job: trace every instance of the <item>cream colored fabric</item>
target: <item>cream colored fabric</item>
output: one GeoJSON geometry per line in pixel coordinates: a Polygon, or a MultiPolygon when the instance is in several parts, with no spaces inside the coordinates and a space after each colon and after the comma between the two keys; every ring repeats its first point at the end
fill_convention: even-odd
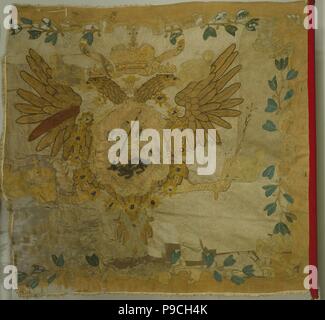
{"type": "Polygon", "coordinates": [[[12,222],[9,226],[12,242],[12,260],[21,273],[20,296],[62,294],[72,292],[94,293],[98,292],[233,293],[268,293],[303,290],[303,269],[308,263],[308,153],[307,32],[302,25],[304,1],[295,3],[187,3],[161,6],[92,8],[18,7],[22,31],[9,36],[4,64],[6,115],[3,157],[3,194],[12,222]],[[197,93],[190,85],[208,78],[214,70],[214,61],[221,68],[219,57],[228,47],[238,54],[224,73],[237,66],[242,66],[226,86],[238,83],[241,87],[223,102],[238,99],[232,110],[241,111],[214,124],[220,136],[217,152],[217,172],[212,176],[198,176],[195,165],[161,165],[142,167],[110,167],[106,155],[109,146],[106,140],[107,132],[116,127],[127,127],[127,121],[138,120],[142,128],[183,128],[191,126],[193,117],[197,120],[205,98],[200,96],[200,106],[181,102],[197,93]],[[174,75],[178,80],[152,84],[149,79],[166,74],[174,75]],[[38,98],[27,93],[37,90],[38,98]],[[50,137],[39,143],[48,132],[50,137]],[[139,96],[142,87],[146,97],[139,96]],[[61,110],[60,121],[54,121],[61,110]],[[60,85],[66,86],[62,94],[60,85]]]}

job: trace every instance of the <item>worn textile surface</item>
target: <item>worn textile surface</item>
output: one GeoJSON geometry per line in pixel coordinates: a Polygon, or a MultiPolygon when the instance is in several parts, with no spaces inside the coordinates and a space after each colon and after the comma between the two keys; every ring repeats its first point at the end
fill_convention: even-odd
{"type": "Polygon", "coordinates": [[[13,263],[19,267],[19,296],[48,296],[67,293],[129,292],[170,293],[264,293],[303,290],[303,269],[308,263],[308,155],[307,32],[303,26],[303,6],[302,1],[293,3],[188,3],[159,6],[101,8],[19,7],[20,27],[9,36],[4,64],[5,100],[6,105],[3,162],[3,193],[10,220],[11,251],[13,263]],[[213,176],[197,176],[196,165],[110,165],[107,160],[107,132],[114,128],[129,128],[130,120],[139,120],[141,128],[217,128],[217,170],[213,176]]]}

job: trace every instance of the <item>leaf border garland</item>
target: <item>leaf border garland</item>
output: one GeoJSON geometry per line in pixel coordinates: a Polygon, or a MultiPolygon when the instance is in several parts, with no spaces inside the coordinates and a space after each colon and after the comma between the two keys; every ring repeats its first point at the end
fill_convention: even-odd
{"type": "Polygon", "coordinates": [[[220,12],[216,14],[208,24],[201,25],[203,29],[204,27],[204,31],[202,35],[204,41],[211,37],[213,38],[217,38],[217,31],[222,27],[229,34],[234,37],[236,36],[236,32],[238,31],[239,27],[244,27],[248,31],[252,32],[257,30],[257,27],[259,22],[259,18],[249,18],[250,14],[247,10],[241,9],[232,17],[226,12],[220,12]]]}
{"type": "Polygon", "coordinates": [[[287,235],[291,235],[291,231],[287,224],[288,223],[292,223],[298,218],[295,214],[291,212],[290,207],[294,202],[294,198],[284,189],[281,178],[275,178],[276,170],[275,165],[271,165],[264,170],[262,174],[263,178],[270,180],[270,183],[263,186],[264,193],[266,198],[270,199],[270,201],[264,208],[265,214],[269,217],[274,215],[278,216],[279,220],[276,224],[273,229],[273,234],[280,234],[284,236],[287,235]]]}
{"type": "MultiPolygon", "coordinates": [[[[226,12],[220,12],[215,15],[209,23],[200,25],[204,30],[202,37],[204,41],[211,37],[216,39],[217,35],[217,31],[222,27],[229,34],[235,37],[239,27],[243,27],[248,31],[256,31],[259,22],[259,18],[250,18],[248,10],[241,9],[232,17],[226,12]]],[[[40,22],[34,22],[31,18],[21,17],[20,22],[17,29],[11,29],[10,31],[11,35],[16,35],[26,28],[29,35],[29,39],[33,40],[38,39],[44,34],[45,35],[44,42],[46,43],[50,43],[54,46],[58,42],[59,36],[64,37],[64,31],[72,29],[74,27],[59,25],[57,24],[49,18],[42,18],[40,22]]],[[[90,47],[93,43],[95,34],[100,35],[100,30],[94,25],[87,25],[82,32],[80,42],[86,42],[90,47]]],[[[165,31],[165,37],[168,37],[171,44],[176,45],[179,37],[183,36],[183,29],[177,26],[175,27],[167,27],[165,31]]]]}
{"type": "MultiPolygon", "coordinates": [[[[291,235],[291,231],[287,223],[293,223],[298,217],[288,209],[294,202],[294,198],[283,188],[281,178],[275,178],[276,170],[276,165],[270,165],[262,172],[262,177],[271,180],[271,183],[263,186],[265,197],[272,199],[272,202],[268,203],[264,208],[264,211],[268,217],[275,215],[278,215],[279,221],[273,228],[273,235],[281,234],[282,236],[291,235]]],[[[267,98],[267,104],[265,110],[266,114],[273,114],[278,115],[288,104],[294,96],[294,90],[292,87],[292,81],[298,77],[299,73],[297,70],[289,66],[289,56],[273,60],[276,71],[275,75],[268,82],[269,87],[273,93],[272,97],[267,98]]],[[[262,126],[262,129],[270,133],[278,131],[277,124],[268,118],[262,126]]]]}
{"type": "Polygon", "coordinates": [[[32,270],[29,272],[18,271],[18,285],[24,285],[28,288],[32,290],[39,286],[40,283],[45,282],[49,285],[48,286],[58,278],[61,268],[63,268],[65,264],[65,260],[63,254],[57,255],[53,254],[51,257],[52,261],[55,266],[55,270],[50,270],[41,265],[35,264],[32,265],[32,270]]]}
{"type": "MultiPolygon", "coordinates": [[[[299,76],[299,72],[293,68],[289,68],[289,57],[282,58],[274,60],[274,64],[276,69],[276,72],[272,79],[268,81],[268,85],[271,90],[273,94],[267,100],[265,111],[266,113],[278,115],[283,109],[292,99],[295,93],[291,86],[291,82],[299,76]]],[[[278,130],[278,128],[275,122],[269,119],[262,125],[263,130],[270,132],[274,132],[278,130]]]]}
{"type": "Polygon", "coordinates": [[[223,261],[222,265],[218,266],[216,265],[214,269],[213,275],[214,279],[218,282],[222,282],[223,281],[225,277],[227,272],[231,272],[229,277],[231,282],[237,285],[239,285],[243,284],[246,280],[255,276],[255,270],[253,265],[252,264],[248,265],[246,265],[240,269],[235,267],[236,261],[237,262],[233,254],[229,254],[223,261]]]}
{"type": "MultiPolygon", "coordinates": [[[[219,283],[225,280],[225,279],[229,280],[236,285],[240,285],[244,283],[249,278],[255,277],[255,270],[253,264],[248,264],[241,267],[236,266],[237,261],[233,254],[229,253],[225,258],[220,261],[217,261],[218,255],[216,250],[210,250],[203,245],[201,240],[200,242],[201,247],[202,265],[208,270],[212,271],[212,275],[215,281],[219,283]]],[[[181,249],[174,249],[170,256],[170,261],[171,265],[176,265],[180,263],[181,259],[181,249]]],[[[219,255],[225,255],[223,252],[219,255]]]]}
{"type": "MultiPolygon", "coordinates": [[[[58,279],[60,275],[60,271],[65,267],[66,262],[62,253],[59,255],[52,254],[51,259],[55,267],[49,268],[37,264],[33,264],[30,272],[24,271],[18,271],[18,286],[24,286],[29,289],[33,290],[37,288],[41,283],[45,284],[46,282],[49,287],[56,279],[58,279]]],[[[96,268],[96,267],[100,268],[100,258],[94,253],[91,255],[85,255],[85,262],[87,262],[88,266],[92,268],[96,268]]]]}
{"type": "Polygon", "coordinates": [[[45,35],[44,42],[47,43],[51,43],[52,45],[56,45],[58,39],[59,33],[62,37],[64,35],[62,31],[61,27],[56,24],[51,20],[47,18],[42,18],[40,22],[34,23],[32,19],[21,17],[20,22],[22,23],[18,24],[18,29],[11,29],[11,35],[15,35],[22,31],[23,29],[27,29],[29,35],[29,39],[34,40],[40,38],[43,34],[45,35]]]}
{"type": "MultiPolygon", "coordinates": [[[[79,26],[65,26],[56,24],[54,21],[48,18],[43,18],[39,21],[34,22],[31,18],[21,17],[20,22],[17,29],[10,29],[10,34],[14,36],[21,32],[22,30],[26,30],[29,35],[29,40],[35,40],[40,38],[43,34],[45,35],[44,42],[49,43],[55,46],[60,36],[64,38],[64,32],[69,31],[75,29],[79,29],[79,26]]],[[[93,25],[87,25],[83,27],[82,35],[80,39],[80,43],[85,43],[90,46],[92,45],[96,34],[100,37],[101,36],[100,31],[97,26],[93,25]]]]}

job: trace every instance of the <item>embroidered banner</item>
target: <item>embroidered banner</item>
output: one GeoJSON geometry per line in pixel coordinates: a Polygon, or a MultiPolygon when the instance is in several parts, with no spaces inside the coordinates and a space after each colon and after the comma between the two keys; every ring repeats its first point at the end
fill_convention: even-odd
{"type": "MultiPolygon", "coordinates": [[[[308,49],[308,32],[303,25],[305,0],[292,3],[183,3],[168,5],[103,8],[18,6],[18,25],[9,31],[4,63],[5,131],[3,147],[2,190],[11,246],[11,263],[18,268],[18,296],[25,297],[78,293],[86,294],[119,292],[134,293],[231,293],[260,294],[282,292],[304,291],[304,267],[315,262],[308,259],[317,251],[312,239],[315,226],[309,224],[314,195],[308,193],[314,182],[311,176],[309,134],[313,129],[313,118],[309,119],[311,74],[308,70],[308,61],[312,63],[313,48],[308,49]],[[212,174],[200,175],[198,161],[189,164],[184,161],[189,141],[182,143],[183,163],[174,162],[154,164],[128,157],[127,163],[110,163],[107,152],[120,140],[109,141],[108,134],[118,127],[126,132],[125,146],[131,148],[132,139],[139,139],[132,130],[135,123],[140,136],[150,127],[162,138],[165,129],[215,130],[216,167],[212,174]]],[[[193,139],[191,151],[200,144],[193,139]]],[[[147,143],[140,140],[139,151],[147,143]]],[[[153,157],[154,147],[147,154],[153,157]]]]}

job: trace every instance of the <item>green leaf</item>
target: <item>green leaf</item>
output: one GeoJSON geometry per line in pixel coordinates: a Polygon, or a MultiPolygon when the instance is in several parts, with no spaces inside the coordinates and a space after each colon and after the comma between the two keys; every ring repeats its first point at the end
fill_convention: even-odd
{"type": "Polygon", "coordinates": [[[31,267],[33,267],[33,271],[32,272],[33,274],[37,273],[41,273],[46,271],[46,269],[42,266],[35,264],[31,267]]]}
{"type": "Polygon", "coordinates": [[[61,253],[59,257],[55,256],[57,255],[52,255],[52,260],[56,266],[61,267],[65,266],[64,265],[64,258],[62,254],[61,253]]]}
{"type": "Polygon", "coordinates": [[[29,35],[29,39],[36,39],[40,37],[42,33],[41,31],[35,30],[28,30],[29,35]]]}
{"type": "Polygon", "coordinates": [[[285,215],[288,222],[293,223],[296,219],[297,221],[297,219],[296,215],[289,212],[286,212],[285,215]]]}
{"type": "Polygon", "coordinates": [[[286,69],[288,65],[288,59],[289,59],[287,56],[286,58],[282,58],[279,60],[275,59],[275,63],[276,67],[279,71],[286,69]]]}
{"type": "Polygon", "coordinates": [[[177,37],[175,35],[171,35],[169,39],[171,44],[174,45],[175,45],[177,41],[177,37]]]}
{"type": "Polygon", "coordinates": [[[232,25],[226,25],[225,28],[226,31],[233,36],[235,36],[236,32],[238,29],[236,26],[232,25]]]}
{"type": "Polygon", "coordinates": [[[216,31],[213,27],[209,26],[205,29],[205,30],[203,34],[203,39],[206,40],[210,37],[215,37],[213,38],[217,37],[217,35],[216,31]]]}
{"type": "Polygon", "coordinates": [[[267,112],[275,112],[277,110],[278,106],[278,105],[274,99],[270,98],[269,97],[267,104],[267,106],[265,110],[267,112]]]}
{"type": "Polygon", "coordinates": [[[217,271],[215,271],[214,274],[214,279],[219,282],[221,282],[223,278],[221,273],[220,273],[217,271]]]}
{"type": "Polygon", "coordinates": [[[45,42],[47,43],[51,42],[49,43],[52,43],[52,45],[55,45],[57,41],[58,36],[57,32],[53,32],[53,33],[48,34],[45,39],[45,42]]]}
{"type": "Polygon", "coordinates": [[[264,211],[267,211],[267,215],[270,216],[275,212],[277,207],[277,203],[275,202],[273,203],[271,203],[267,205],[264,209],[264,211]]]}
{"type": "Polygon", "coordinates": [[[215,256],[210,252],[206,253],[203,252],[202,255],[203,261],[206,266],[209,267],[213,264],[215,256]]]}
{"type": "Polygon", "coordinates": [[[267,186],[263,186],[263,188],[265,191],[265,195],[266,197],[270,197],[277,189],[278,186],[276,185],[265,185],[267,186]]]}
{"type": "Polygon", "coordinates": [[[269,88],[270,86],[271,90],[276,91],[277,89],[277,79],[275,75],[272,80],[268,80],[269,88]]]}
{"type": "Polygon", "coordinates": [[[237,285],[240,285],[244,283],[245,281],[245,279],[244,278],[239,276],[234,275],[231,277],[231,281],[237,285]]]}
{"type": "Polygon", "coordinates": [[[282,68],[280,60],[275,59],[275,65],[278,70],[281,70],[282,68]]]}
{"type": "Polygon", "coordinates": [[[251,31],[256,31],[256,26],[257,28],[259,19],[255,18],[252,19],[245,24],[245,26],[246,30],[251,31]]]}
{"type": "Polygon", "coordinates": [[[48,277],[47,281],[49,285],[50,284],[55,280],[57,276],[55,272],[54,274],[49,277],[48,277]]]}
{"type": "Polygon", "coordinates": [[[64,259],[62,254],[58,255],[60,256],[58,258],[54,253],[52,256],[52,260],[57,267],[63,267],[64,265],[64,259]]]}
{"type": "Polygon", "coordinates": [[[289,235],[291,234],[290,230],[287,225],[282,222],[278,223],[277,223],[274,228],[273,233],[275,234],[279,234],[279,233],[283,235],[289,234],[289,235]]]}
{"type": "Polygon", "coordinates": [[[32,25],[33,23],[33,21],[32,20],[28,18],[23,17],[20,19],[23,24],[25,24],[32,25]]]}
{"type": "Polygon", "coordinates": [[[64,258],[62,254],[58,257],[57,262],[57,266],[62,267],[64,266],[64,258]]]}
{"type": "Polygon", "coordinates": [[[179,250],[174,250],[171,255],[171,263],[173,264],[178,263],[176,262],[180,259],[181,255],[181,251],[179,250]]]}
{"type": "Polygon", "coordinates": [[[22,283],[27,277],[28,276],[27,273],[23,272],[18,272],[18,283],[22,283]]]}
{"type": "Polygon", "coordinates": [[[288,100],[293,97],[294,93],[294,91],[295,90],[291,89],[289,90],[288,90],[284,98],[284,100],[288,100]]]}
{"type": "Polygon", "coordinates": [[[171,33],[169,40],[171,44],[175,45],[177,41],[177,38],[182,35],[182,32],[173,32],[175,33],[171,33]]]}
{"type": "Polygon", "coordinates": [[[89,32],[91,31],[84,33],[85,34],[81,37],[84,39],[86,39],[88,45],[92,45],[94,39],[93,32],[89,32]]]}
{"type": "Polygon", "coordinates": [[[286,193],[282,195],[284,196],[283,197],[291,204],[295,203],[294,202],[294,200],[292,196],[286,193]]]}
{"type": "Polygon", "coordinates": [[[246,18],[248,15],[249,17],[249,12],[246,10],[241,10],[237,12],[236,16],[237,20],[240,20],[246,18]]]}
{"type": "Polygon", "coordinates": [[[234,255],[231,255],[227,257],[224,261],[224,266],[227,267],[234,265],[236,262],[236,261],[233,256],[234,255]]]}
{"type": "Polygon", "coordinates": [[[87,256],[85,257],[87,262],[88,262],[88,264],[94,267],[100,266],[99,265],[99,259],[97,255],[95,254],[91,255],[93,256],[87,256]]]}
{"type": "Polygon", "coordinates": [[[270,180],[274,177],[275,171],[275,167],[276,166],[272,165],[268,167],[263,171],[262,176],[265,177],[269,178],[270,180]]]}
{"type": "Polygon", "coordinates": [[[253,265],[249,265],[245,266],[242,270],[242,271],[246,276],[250,277],[254,276],[255,269],[254,271],[253,265]]]}
{"type": "Polygon", "coordinates": [[[35,289],[39,284],[39,279],[36,277],[34,277],[32,278],[27,281],[27,286],[31,288],[31,289],[35,289]]]}
{"type": "Polygon", "coordinates": [[[265,130],[271,132],[273,132],[277,130],[276,126],[271,120],[267,120],[265,124],[261,127],[265,130]]]}
{"type": "Polygon", "coordinates": [[[290,70],[287,74],[287,80],[291,80],[295,79],[298,75],[299,72],[295,70],[291,69],[293,70],[290,70]]]}

